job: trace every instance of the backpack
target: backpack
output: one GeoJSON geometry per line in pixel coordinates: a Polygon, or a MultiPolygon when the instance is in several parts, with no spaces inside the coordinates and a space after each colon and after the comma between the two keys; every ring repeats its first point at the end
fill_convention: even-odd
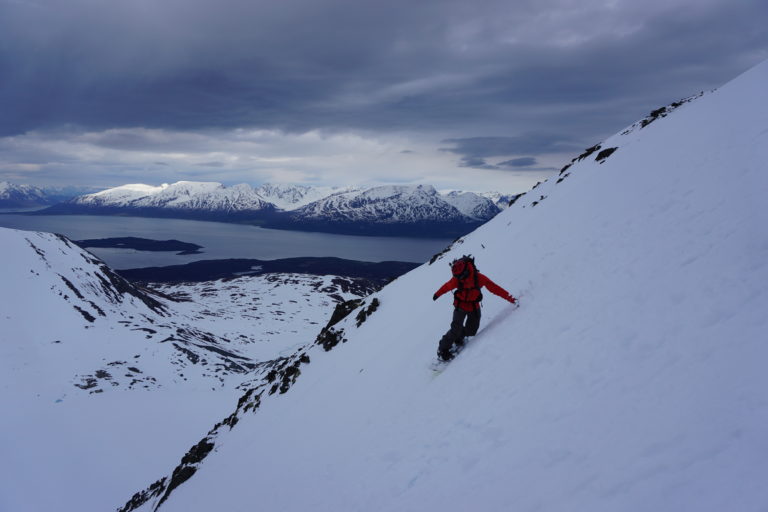
{"type": "Polygon", "coordinates": [[[453,276],[457,279],[458,285],[457,289],[454,293],[454,299],[458,302],[479,304],[482,300],[483,296],[479,285],[478,276],[479,271],[475,265],[474,258],[470,255],[465,255],[460,258],[453,260],[450,264],[453,276]],[[474,270],[473,278],[467,287],[465,282],[467,278],[472,270],[474,270]],[[474,294],[473,290],[478,290],[474,294]],[[463,297],[458,297],[460,293],[463,297]]]}

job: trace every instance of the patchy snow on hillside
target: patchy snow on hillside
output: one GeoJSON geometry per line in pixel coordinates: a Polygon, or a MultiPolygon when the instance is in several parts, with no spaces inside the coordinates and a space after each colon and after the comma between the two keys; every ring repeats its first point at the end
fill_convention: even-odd
{"type": "Polygon", "coordinates": [[[768,374],[765,370],[768,299],[768,214],[763,204],[768,184],[768,63],[764,63],[717,91],[686,104],[653,123],[612,137],[574,161],[561,175],[538,186],[497,217],[458,242],[440,258],[396,280],[299,352],[276,374],[245,393],[234,412],[160,473],[146,476],[145,491],[135,494],[122,510],[188,511],[192,510],[375,511],[431,510],[600,511],[763,511],[768,504],[766,442],[768,374]],[[520,298],[520,309],[486,293],[481,332],[439,376],[429,370],[438,340],[450,324],[451,299],[431,300],[432,293],[450,276],[446,263],[467,252],[474,255],[482,272],[520,298]]]}
{"type": "Polygon", "coordinates": [[[283,273],[275,273],[258,276],[210,282],[171,284],[153,284],[152,288],[182,301],[174,305],[175,314],[205,331],[213,333],[239,346],[240,350],[254,360],[267,361],[289,355],[312,339],[320,328],[327,322],[337,303],[366,296],[375,290],[368,280],[327,275],[323,276],[283,273]]]}

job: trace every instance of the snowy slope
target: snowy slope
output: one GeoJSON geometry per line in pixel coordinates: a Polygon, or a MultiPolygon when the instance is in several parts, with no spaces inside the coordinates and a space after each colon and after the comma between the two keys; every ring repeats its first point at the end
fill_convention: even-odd
{"type": "Polygon", "coordinates": [[[243,396],[235,413],[209,431],[155,486],[135,495],[122,510],[231,510],[504,511],[762,511],[768,506],[766,429],[768,415],[765,331],[767,327],[768,238],[763,195],[768,186],[768,62],[645,127],[639,125],[609,139],[461,241],[432,265],[421,266],[375,295],[380,304],[362,324],[356,311],[319,337],[330,352],[315,344],[297,353],[281,371],[243,396]],[[446,262],[465,253],[474,254],[482,271],[522,299],[519,310],[487,293],[481,331],[456,361],[435,378],[428,369],[438,339],[447,328],[452,310],[447,297],[434,304],[430,295],[449,277],[446,262]]]}
{"type": "Polygon", "coordinates": [[[337,302],[356,298],[371,291],[366,280],[329,276],[274,274],[220,281],[157,287],[162,295],[128,284],[92,255],[63,238],[52,234],[1,229],[0,281],[0,407],[4,412],[0,427],[0,510],[17,512],[47,510],[112,510],[125,494],[144,484],[145,474],[163,472],[165,464],[233,406],[240,392],[235,389],[265,374],[328,321],[337,302]]]}
{"type": "Polygon", "coordinates": [[[0,280],[5,285],[0,293],[0,327],[4,368],[0,381],[7,388],[17,386],[53,396],[78,389],[94,394],[116,389],[155,388],[184,383],[204,388],[234,387],[263,363],[278,358],[316,330],[316,326],[329,318],[335,304],[370,293],[371,287],[364,279],[293,274],[274,274],[193,284],[159,285],[153,290],[139,288],[122,279],[97,258],[58,235],[0,228],[4,264],[0,269],[0,280]]]}
{"type": "Polygon", "coordinates": [[[4,367],[0,380],[6,388],[28,389],[53,397],[79,388],[88,393],[100,393],[116,389],[152,389],[189,381],[206,388],[235,385],[260,362],[249,356],[242,346],[252,339],[231,340],[200,329],[181,315],[172,301],[129,284],[96,258],[59,235],[4,229],[0,230],[5,264],[0,269],[0,281],[5,284],[0,297],[2,342],[0,346],[4,367]]]}

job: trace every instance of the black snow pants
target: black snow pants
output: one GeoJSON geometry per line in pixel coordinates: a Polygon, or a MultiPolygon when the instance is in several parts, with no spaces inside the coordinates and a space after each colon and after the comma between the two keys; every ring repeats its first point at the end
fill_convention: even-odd
{"type": "Polygon", "coordinates": [[[477,332],[480,324],[481,312],[479,308],[471,312],[468,312],[460,308],[456,307],[453,312],[453,316],[450,328],[441,339],[439,343],[439,351],[445,351],[450,350],[454,343],[461,340],[466,336],[474,336],[477,332]]]}

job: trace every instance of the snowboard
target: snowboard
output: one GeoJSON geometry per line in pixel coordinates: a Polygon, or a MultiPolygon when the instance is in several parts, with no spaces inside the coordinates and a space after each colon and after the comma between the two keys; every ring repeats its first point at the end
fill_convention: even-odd
{"type": "Polygon", "coordinates": [[[454,358],[449,361],[444,361],[436,356],[430,365],[430,369],[435,373],[433,374],[439,374],[464,350],[474,336],[470,337],[465,337],[462,344],[454,344],[450,351],[454,358]]]}
{"type": "MultiPolygon", "coordinates": [[[[434,360],[430,363],[429,367],[432,371],[434,375],[438,375],[444,371],[447,366],[471,343],[473,339],[477,338],[477,334],[474,336],[464,336],[462,344],[454,344],[450,351],[454,357],[449,361],[444,361],[435,356],[434,360]]],[[[512,310],[516,310],[520,308],[519,297],[517,302],[511,306],[512,310]]],[[[482,331],[482,328],[478,333],[482,331]]]]}

